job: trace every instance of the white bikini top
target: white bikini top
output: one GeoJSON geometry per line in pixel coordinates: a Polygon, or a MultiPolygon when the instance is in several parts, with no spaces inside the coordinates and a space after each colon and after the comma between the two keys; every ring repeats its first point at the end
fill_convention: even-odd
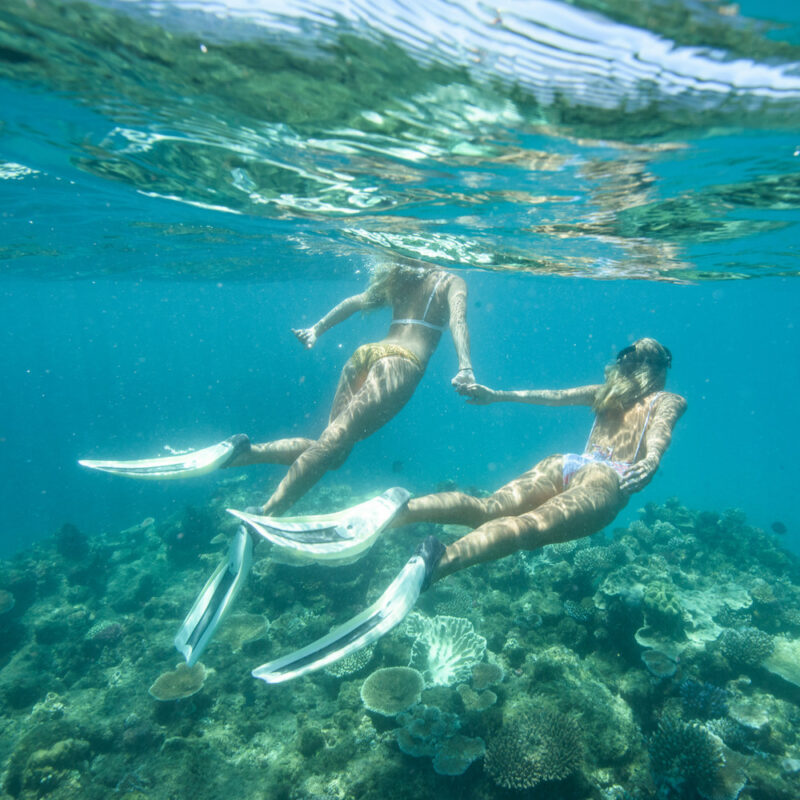
{"type": "Polygon", "coordinates": [[[447,326],[443,325],[437,325],[427,321],[427,315],[436,292],[441,282],[446,276],[447,273],[442,272],[435,284],[431,292],[425,310],[421,319],[393,319],[391,324],[403,324],[418,325],[441,332],[447,326]]]}
{"type": "MultiPolygon", "coordinates": [[[[630,462],[623,462],[631,464],[635,463],[641,448],[653,408],[657,401],[665,392],[659,390],[652,398],[648,406],[647,412],[634,455],[630,462]]],[[[592,436],[594,432],[597,420],[597,417],[595,417],[587,442],[584,453],[589,450],[592,436]]],[[[612,456],[609,452],[609,458],[612,456]]]]}

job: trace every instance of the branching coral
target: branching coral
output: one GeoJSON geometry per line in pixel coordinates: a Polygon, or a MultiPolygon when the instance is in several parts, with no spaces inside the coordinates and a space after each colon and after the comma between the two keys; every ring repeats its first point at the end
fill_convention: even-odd
{"type": "Polygon", "coordinates": [[[694,797],[696,791],[705,796],[713,795],[724,761],[719,742],[712,737],[705,728],[695,723],[687,723],[666,715],[661,721],[649,744],[649,751],[653,776],[661,796],[679,798],[694,797]]]}
{"type": "Polygon", "coordinates": [[[727,699],[728,691],[709,683],[702,683],[687,678],[680,684],[680,692],[683,709],[687,716],[704,720],[724,717],[728,711],[727,699]]]}
{"type": "Polygon", "coordinates": [[[566,778],[576,770],[581,760],[582,748],[578,725],[572,718],[551,710],[540,710],[534,713],[519,717],[505,724],[497,735],[489,741],[484,764],[486,771],[497,785],[503,788],[521,790],[531,788],[542,782],[566,778]]]}
{"type": "Polygon", "coordinates": [[[739,630],[729,629],[725,630],[719,638],[719,644],[722,651],[727,658],[734,663],[746,666],[758,666],[774,651],[774,640],[769,634],[765,633],[754,627],[748,627],[739,630]]]}

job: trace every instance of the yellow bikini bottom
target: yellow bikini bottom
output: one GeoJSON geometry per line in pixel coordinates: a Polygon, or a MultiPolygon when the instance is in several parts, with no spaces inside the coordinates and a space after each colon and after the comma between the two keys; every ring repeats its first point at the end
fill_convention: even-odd
{"type": "Polygon", "coordinates": [[[419,358],[412,352],[402,346],[390,343],[369,343],[357,347],[350,360],[351,364],[356,370],[360,380],[364,379],[370,370],[379,360],[389,357],[398,357],[403,358],[411,362],[421,370],[422,366],[419,358]]]}

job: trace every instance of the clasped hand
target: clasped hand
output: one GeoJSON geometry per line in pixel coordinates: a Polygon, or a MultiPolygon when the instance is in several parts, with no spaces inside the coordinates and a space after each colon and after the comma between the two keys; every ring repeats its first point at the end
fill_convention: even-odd
{"type": "Polygon", "coordinates": [[[648,456],[627,469],[620,481],[620,490],[624,492],[631,493],[639,491],[651,481],[658,467],[658,459],[652,456],[648,456]]]}
{"type": "Polygon", "coordinates": [[[466,388],[475,384],[474,374],[472,368],[461,368],[451,381],[451,384],[459,394],[464,394],[466,388]]]}
{"type": "Polygon", "coordinates": [[[292,331],[301,343],[308,349],[312,348],[316,342],[317,336],[313,327],[312,328],[300,329],[292,329],[292,331]]]}
{"type": "Polygon", "coordinates": [[[494,402],[495,398],[495,391],[483,385],[474,382],[458,384],[454,382],[454,386],[459,394],[466,397],[468,404],[479,405],[485,405],[494,402]]]}

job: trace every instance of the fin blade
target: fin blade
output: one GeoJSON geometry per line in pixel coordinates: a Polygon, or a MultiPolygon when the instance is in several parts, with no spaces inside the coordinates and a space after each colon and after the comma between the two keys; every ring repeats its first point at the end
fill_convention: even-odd
{"type": "Polygon", "coordinates": [[[377,537],[391,521],[411,495],[405,489],[395,487],[358,505],[333,514],[304,517],[267,517],[231,509],[226,510],[250,526],[254,531],[277,547],[292,551],[293,555],[309,561],[317,561],[321,563],[347,563],[368,550],[377,537]]]}
{"type": "Polygon", "coordinates": [[[401,622],[413,607],[420,593],[425,574],[425,562],[418,556],[413,556],[400,573],[376,602],[347,622],[311,644],[288,655],[264,664],[252,671],[252,676],[271,684],[285,682],[319,669],[361,649],[384,635],[401,622]]]}
{"type": "Polygon", "coordinates": [[[228,439],[213,445],[184,454],[145,459],[127,460],[103,460],[81,459],[77,462],[84,467],[117,475],[145,480],[160,480],[200,476],[218,469],[231,455],[233,446],[228,439]]]}
{"type": "Polygon", "coordinates": [[[215,631],[232,606],[246,579],[252,565],[253,555],[253,539],[244,527],[240,526],[231,544],[227,558],[220,563],[199,594],[174,639],[175,647],[181,652],[189,667],[195,664],[210,641],[215,631]]]}

